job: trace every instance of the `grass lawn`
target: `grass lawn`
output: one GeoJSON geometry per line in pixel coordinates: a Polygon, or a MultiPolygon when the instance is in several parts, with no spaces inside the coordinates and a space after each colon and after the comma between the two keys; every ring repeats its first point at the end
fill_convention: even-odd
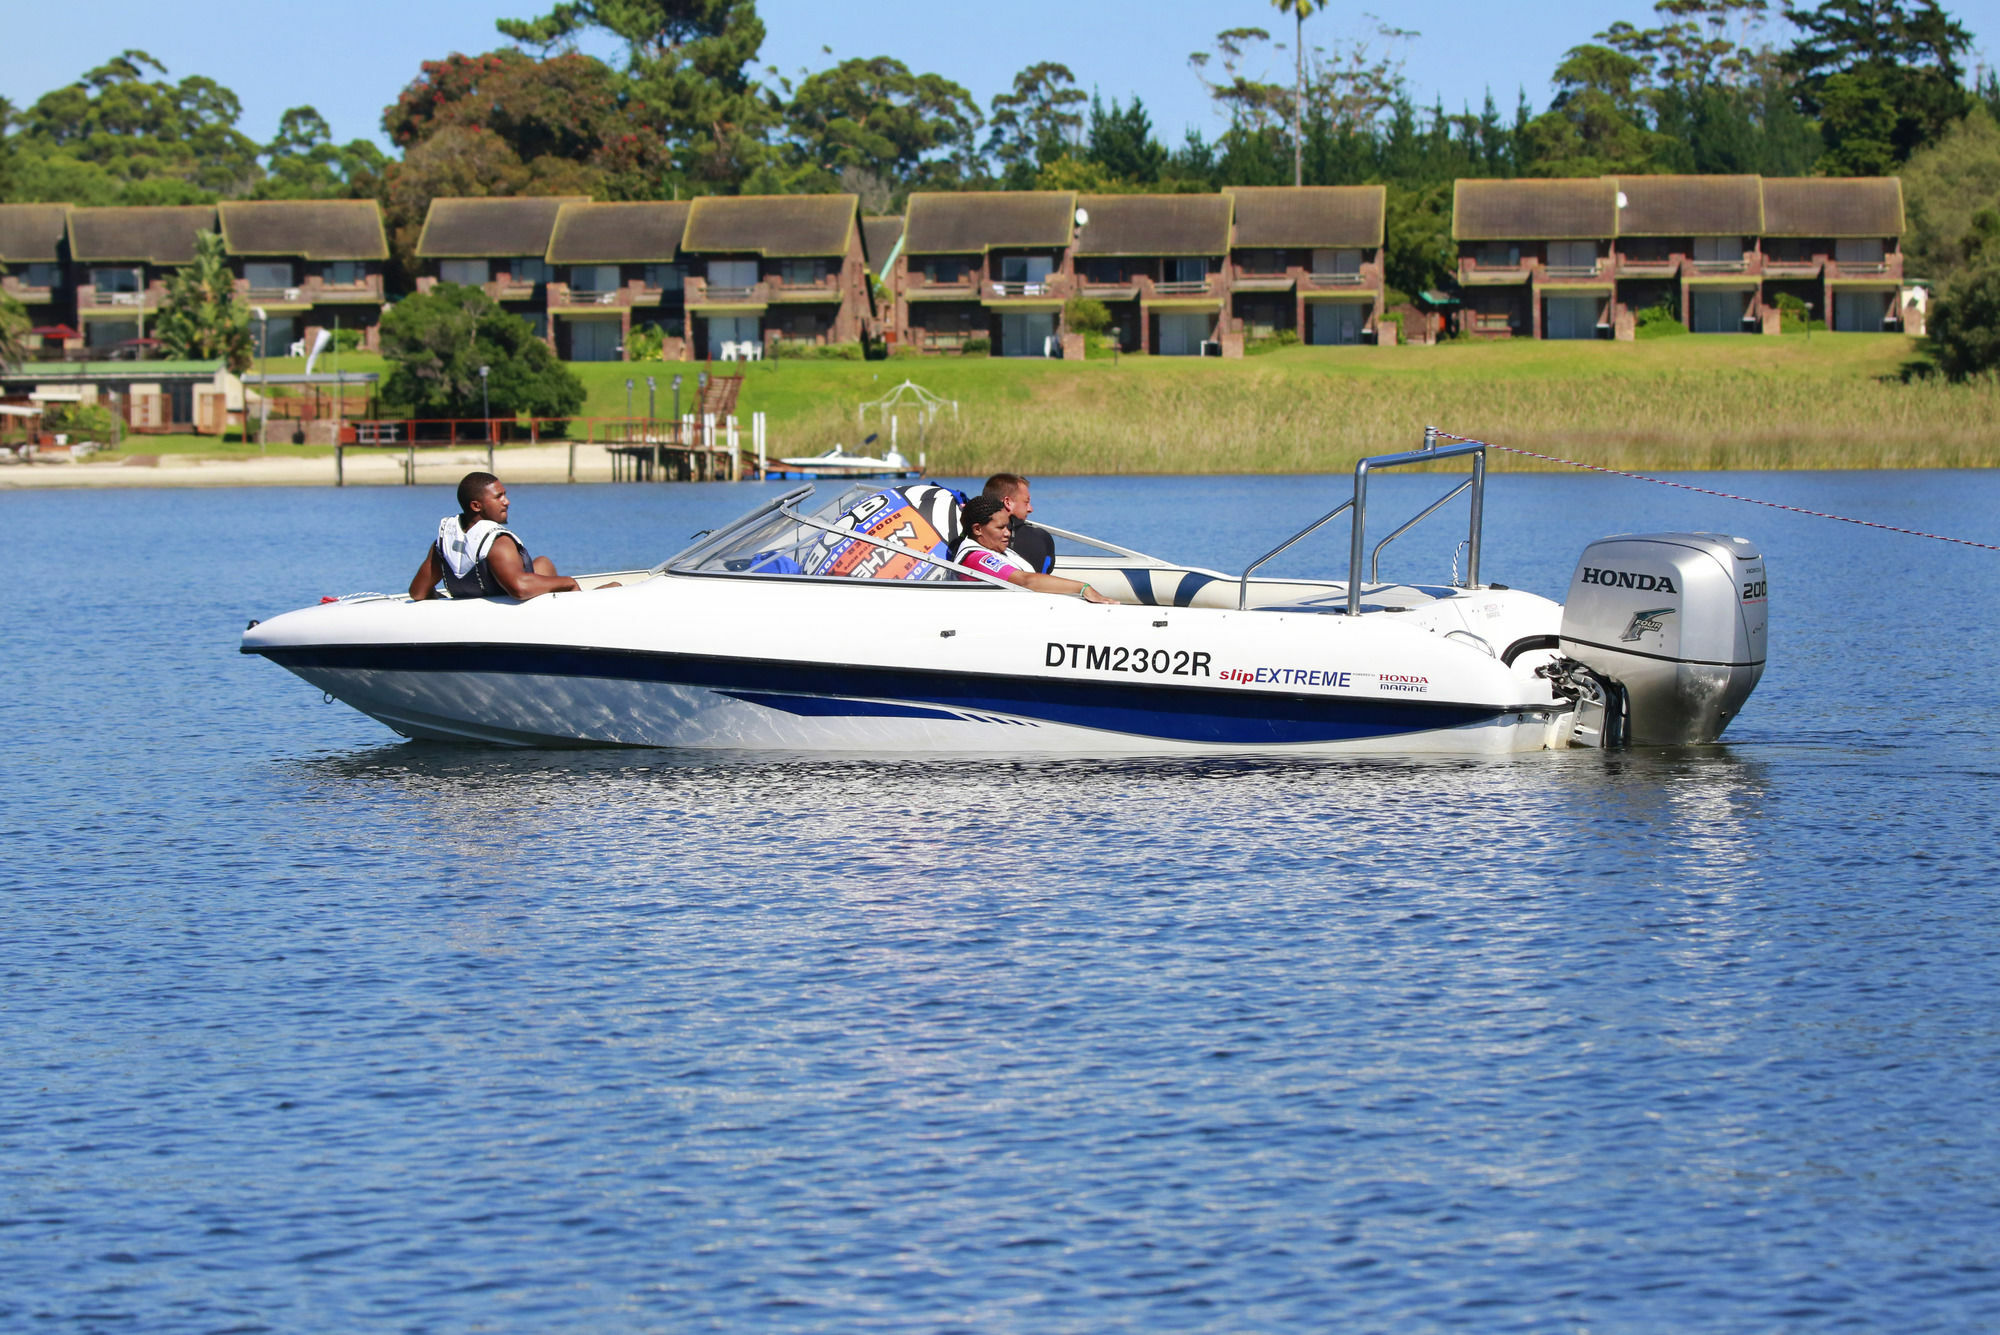
{"type": "MultiPolygon", "coordinates": [[[[855,410],[907,378],[960,405],[959,417],[916,439],[914,418],[904,417],[900,442],[909,455],[923,449],[934,472],[973,473],[1006,467],[1037,473],[1315,471],[1345,468],[1363,454],[1414,447],[1425,425],[1612,466],[1655,468],[1989,466],[2000,461],[2000,388],[1899,382],[1896,372],[1916,351],[1903,336],[1814,332],[1771,336],[1690,335],[1634,342],[1460,342],[1431,347],[1286,348],[1237,360],[1140,357],[1069,362],[981,357],[900,358],[871,362],[780,360],[745,364],[738,414],[767,413],[772,450],[794,455],[860,441],[855,410]]],[[[683,376],[682,408],[693,410],[696,363],[574,363],[588,393],[585,415],[623,417],[629,376],[634,414],[646,413],[645,376],[655,377],[657,415],[672,413],[671,377],[683,376]]],[[[255,454],[257,446],[147,436],[132,451],[255,454]]],[[[343,370],[387,372],[382,358],[351,353],[340,360],[343,370]]],[[[271,371],[301,369],[299,359],[271,359],[271,371]]],[[[1493,460],[1496,468],[1533,465],[1512,456],[1493,460]]]]}

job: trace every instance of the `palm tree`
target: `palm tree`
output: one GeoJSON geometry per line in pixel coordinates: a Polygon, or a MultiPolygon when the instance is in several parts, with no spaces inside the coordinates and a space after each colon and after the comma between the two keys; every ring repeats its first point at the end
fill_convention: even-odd
{"type": "Polygon", "coordinates": [[[1304,20],[1323,7],[1327,0],[1272,0],[1279,11],[1295,17],[1296,82],[1294,112],[1294,148],[1295,186],[1302,186],[1302,121],[1304,97],[1303,42],[1302,29],[1304,20]]]}

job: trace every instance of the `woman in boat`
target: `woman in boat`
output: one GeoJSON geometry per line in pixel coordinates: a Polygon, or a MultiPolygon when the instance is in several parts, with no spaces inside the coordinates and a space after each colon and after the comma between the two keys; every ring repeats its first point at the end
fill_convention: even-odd
{"type": "MultiPolygon", "coordinates": [[[[967,501],[960,512],[964,535],[952,552],[953,561],[1035,592],[1075,596],[1089,602],[1107,604],[1116,601],[1096,592],[1087,584],[1052,574],[1034,572],[1020,557],[1008,549],[1013,518],[1000,500],[982,494],[967,501]]],[[[960,580],[972,580],[971,575],[958,575],[960,580]]]]}

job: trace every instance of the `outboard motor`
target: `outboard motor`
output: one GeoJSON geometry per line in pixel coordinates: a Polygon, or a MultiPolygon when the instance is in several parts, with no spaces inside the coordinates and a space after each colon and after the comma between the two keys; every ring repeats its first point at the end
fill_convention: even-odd
{"type": "Polygon", "coordinates": [[[1767,584],[1764,559],[1747,539],[1710,534],[1670,533],[1605,538],[1586,547],[1570,585],[1560,630],[1560,652],[1575,665],[1565,673],[1579,699],[1573,745],[1667,745],[1716,741],[1760,680],[1766,656],[1767,584]]]}

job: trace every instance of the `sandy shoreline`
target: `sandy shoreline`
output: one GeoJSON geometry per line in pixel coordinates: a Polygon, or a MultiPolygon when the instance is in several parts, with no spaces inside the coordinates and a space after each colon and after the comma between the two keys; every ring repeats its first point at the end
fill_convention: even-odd
{"type": "MultiPolygon", "coordinates": [[[[208,459],[162,454],[152,463],[34,462],[0,466],[0,491],[46,488],[133,487],[334,486],[335,462],[332,455],[301,457],[276,454],[238,459],[208,459]]],[[[568,475],[570,446],[560,444],[510,447],[496,451],[494,469],[510,482],[535,483],[564,482],[568,475]]],[[[415,458],[418,485],[453,485],[465,472],[486,466],[485,449],[421,449],[415,458]]],[[[351,486],[404,485],[404,454],[393,450],[350,453],[345,458],[345,483],[351,486]]],[[[576,446],[576,481],[595,483],[611,482],[611,454],[599,445],[576,446]]]]}

